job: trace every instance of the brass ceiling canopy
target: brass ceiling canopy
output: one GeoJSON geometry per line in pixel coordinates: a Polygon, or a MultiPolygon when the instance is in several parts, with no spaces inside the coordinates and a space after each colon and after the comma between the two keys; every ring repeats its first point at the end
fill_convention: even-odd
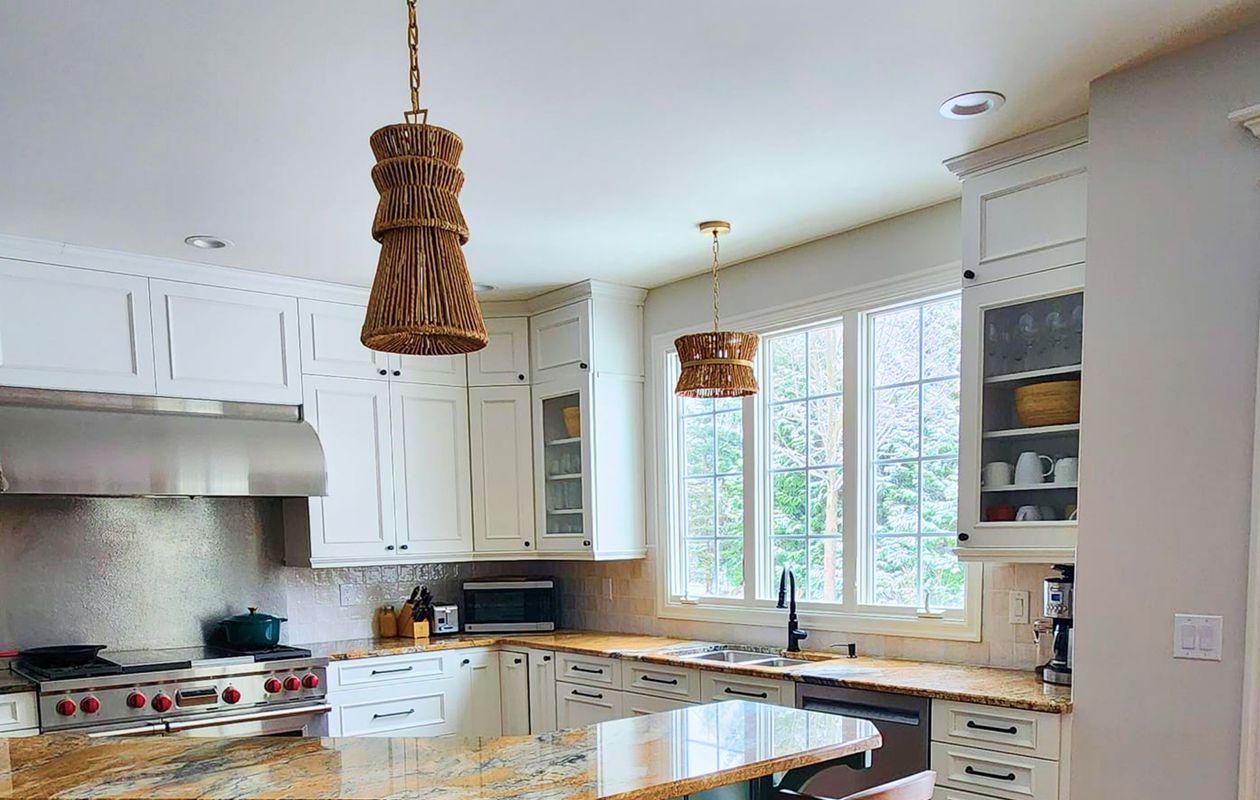
{"type": "Polygon", "coordinates": [[[372,231],[381,249],[361,336],[362,343],[373,350],[414,355],[452,355],[477,351],[488,344],[488,336],[461,246],[468,241],[468,229],[458,202],[465,175],[457,166],[464,144],[452,131],[427,124],[427,110],[419,107],[418,33],[415,0],[407,0],[411,111],[404,113],[404,123],[384,126],[373,133],[369,141],[377,161],[371,176],[380,196],[372,231]]]}
{"type": "Polygon", "coordinates": [[[753,367],[759,340],[757,333],[719,331],[719,291],[718,280],[719,258],[719,235],[729,233],[731,227],[729,222],[716,220],[699,223],[700,232],[712,235],[713,331],[690,334],[675,339],[675,345],[682,368],[675,390],[675,395],[696,398],[740,397],[756,394],[759,390],[753,367]]]}

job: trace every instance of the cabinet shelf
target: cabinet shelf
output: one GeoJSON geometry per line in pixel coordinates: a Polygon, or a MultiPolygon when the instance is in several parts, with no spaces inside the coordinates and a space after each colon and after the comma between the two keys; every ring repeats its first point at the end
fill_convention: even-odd
{"type": "Polygon", "coordinates": [[[1003,384],[1012,384],[1039,380],[1044,378],[1081,373],[1082,365],[1078,364],[1012,373],[1008,373],[987,377],[983,380],[986,385],[1003,384]]]}
{"type": "Polygon", "coordinates": [[[581,437],[570,437],[568,438],[558,439],[547,442],[546,445],[548,446],[567,445],[581,442],[581,437]]]}
{"type": "Polygon", "coordinates": [[[1018,428],[1004,429],[986,432],[982,435],[986,439],[1021,438],[1030,438],[1057,435],[1080,432],[1080,423],[1065,424],[1018,428]]]}
{"type": "Polygon", "coordinates": [[[581,473],[574,474],[560,474],[547,476],[547,481],[572,480],[577,480],[583,477],[581,473]]]}
{"type": "Polygon", "coordinates": [[[1000,487],[981,487],[982,493],[1005,492],[1061,490],[1064,489],[1074,490],[1078,488],[1078,482],[1072,482],[1069,483],[1014,484],[1000,487]]]}
{"type": "Polygon", "coordinates": [[[983,529],[1010,529],[1046,527],[1065,527],[1076,528],[1079,520],[1033,520],[1031,521],[984,521],[975,523],[973,527],[983,529]]]}
{"type": "Polygon", "coordinates": [[[584,509],[580,508],[574,509],[553,509],[548,511],[547,513],[553,515],[574,515],[583,513],[584,509]]]}

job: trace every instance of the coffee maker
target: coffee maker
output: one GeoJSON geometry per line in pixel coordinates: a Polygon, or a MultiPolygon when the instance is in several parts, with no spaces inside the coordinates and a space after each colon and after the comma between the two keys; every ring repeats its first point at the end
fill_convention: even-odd
{"type": "Polygon", "coordinates": [[[1038,668],[1043,681],[1048,684],[1070,686],[1072,681],[1074,567],[1070,565],[1054,565],[1053,569],[1060,574],[1044,579],[1043,594],[1043,613],[1050,618],[1051,656],[1048,662],[1038,668]]]}

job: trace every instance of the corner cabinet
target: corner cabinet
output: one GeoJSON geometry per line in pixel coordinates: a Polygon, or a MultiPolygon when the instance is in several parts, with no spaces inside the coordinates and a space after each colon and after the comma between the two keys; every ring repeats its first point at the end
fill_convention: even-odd
{"type": "Polygon", "coordinates": [[[1086,129],[1083,117],[946,162],[963,180],[962,340],[958,558],[965,561],[1073,563],[1077,539],[1081,436],[1079,392],[1084,378],[1083,343],[1085,332],[1085,233],[1086,129]]]}

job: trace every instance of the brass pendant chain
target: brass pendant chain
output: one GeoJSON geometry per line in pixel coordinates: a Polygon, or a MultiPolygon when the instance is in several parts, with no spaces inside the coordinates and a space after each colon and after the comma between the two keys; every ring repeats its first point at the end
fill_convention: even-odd
{"type": "Polygon", "coordinates": [[[719,330],[719,281],[718,277],[719,259],[719,248],[718,233],[715,229],[713,233],[712,254],[713,254],[712,267],[713,301],[713,329],[715,333],[719,330]]]}
{"type": "Polygon", "coordinates": [[[418,117],[422,120],[421,124],[427,124],[427,109],[421,109],[419,99],[420,77],[418,62],[418,28],[416,10],[416,0],[407,0],[408,21],[409,77],[411,111],[404,114],[404,120],[414,124],[418,117]]]}

